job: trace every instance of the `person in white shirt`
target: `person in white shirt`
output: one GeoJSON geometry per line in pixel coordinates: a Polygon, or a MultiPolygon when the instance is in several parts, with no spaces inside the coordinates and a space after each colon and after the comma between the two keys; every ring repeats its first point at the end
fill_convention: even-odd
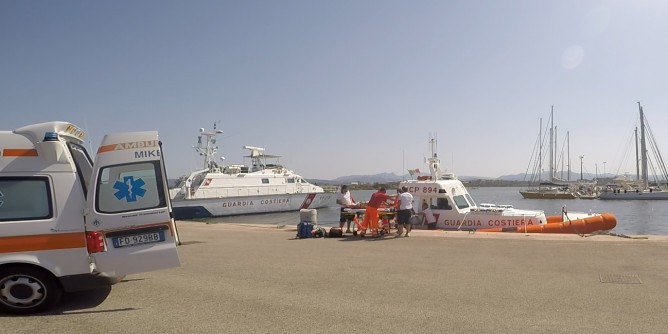
{"type": "Polygon", "coordinates": [[[340,228],[343,229],[344,224],[347,223],[346,233],[351,233],[350,227],[351,223],[354,219],[356,213],[347,212],[343,209],[353,207],[355,204],[354,199],[350,193],[347,185],[342,185],[339,193],[337,193],[337,198],[336,203],[341,206],[340,221],[340,228]]]}
{"type": "Polygon", "coordinates": [[[408,188],[404,186],[401,188],[401,192],[398,196],[398,205],[399,205],[397,213],[397,230],[396,237],[401,237],[405,227],[405,234],[404,236],[408,237],[411,229],[410,218],[413,213],[413,198],[412,194],[408,192],[408,188]]]}
{"type": "Polygon", "coordinates": [[[436,219],[428,203],[424,202],[422,204],[422,210],[423,211],[418,214],[422,216],[427,223],[428,229],[432,230],[436,229],[436,225],[437,223],[436,219]]]}

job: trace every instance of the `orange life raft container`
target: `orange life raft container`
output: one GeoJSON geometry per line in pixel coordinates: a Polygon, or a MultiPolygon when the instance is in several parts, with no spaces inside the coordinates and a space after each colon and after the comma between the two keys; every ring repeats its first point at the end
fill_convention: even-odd
{"type": "Polygon", "coordinates": [[[528,233],[550,233],[573,234],[588,234],[598,232],[611,230],[615,227],[617,222],[615,217],[609,213],[604,213],[580,219],[568,220],[563,221],[562,216],[548,216],[546,224],[515,227],[501,228],[477,229],[478,232],[505,232],[528,233]]]}

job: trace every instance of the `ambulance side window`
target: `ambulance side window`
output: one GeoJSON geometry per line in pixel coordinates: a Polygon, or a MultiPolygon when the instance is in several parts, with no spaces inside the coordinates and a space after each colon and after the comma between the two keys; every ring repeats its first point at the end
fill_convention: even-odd
{"type": "Polygon", "coordinates": [[[0,177],[0,221],[12,221],[49,219],[53,217],[53,208],[50,183],[48,177],[0,177]]]}
{"type": "Polygon", "coordinates": [[[162,176],[160,172],[160,167],[158,162],[146,162],[144,163],[139,163],[109,166],[101,169],[97,180],[96,203],[96,211],[103,213],[116,213],[156,208],[166,206],[166,199],[162,185],[162,176]]]}

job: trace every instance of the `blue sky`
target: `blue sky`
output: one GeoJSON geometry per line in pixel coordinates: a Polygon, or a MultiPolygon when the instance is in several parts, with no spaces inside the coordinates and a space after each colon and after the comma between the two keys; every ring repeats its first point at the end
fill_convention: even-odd
{"type": "Polygon", "coordinates": [[[104,133],[147,130],[159,130],[170,177],[180,176],[202,165],[193,148],[200,127],[210,129],[215,121],[224,132],[219,138],[219,154],[226,157],[226,163],[242,163],[243,145],[264,146],[268,153],[282,155],[281,163],[308,178],[333,178],[350,174],[403,173],[406,168],[422,168],[430,134],[438,137],[438,152],[447,169],[461,175],[497,177],[526,171],[538,135],[540,118],[545,122],[553,105],[560,147],[568,130],[572,169],[578,171],[580,154],[585,172],[634,172],[634,167],[622,165],[633,122],[637,119],[637,101],[641,101],[660,148],[668,151],[668,42],[668,3],[662,0],[458,1],[59,1],[6,0],[0,2],[0,129],[9,130],[28,124],[53,120],[71,121],[85,129],[92,148],[96,148],[104,133]]]}

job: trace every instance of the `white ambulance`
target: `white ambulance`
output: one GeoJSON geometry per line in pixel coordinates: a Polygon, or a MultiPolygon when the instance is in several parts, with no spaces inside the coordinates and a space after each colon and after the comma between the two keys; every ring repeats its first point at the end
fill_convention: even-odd
{"type": "Polygon", "coordinates": [[[179,266],[177,251],[178,237],[171,210],[165,170],[158,134],[154,131],[113,134],[104,137],[93,162],[83,145],[83,131],[75,125],[65,122],[50,122],[26,126],[12,131],[0,131],[0,311],[8,313],[33,313],[42,311],[58,302],[63,293],[107,286],[118,282],[126,275],[179,266]]]}

